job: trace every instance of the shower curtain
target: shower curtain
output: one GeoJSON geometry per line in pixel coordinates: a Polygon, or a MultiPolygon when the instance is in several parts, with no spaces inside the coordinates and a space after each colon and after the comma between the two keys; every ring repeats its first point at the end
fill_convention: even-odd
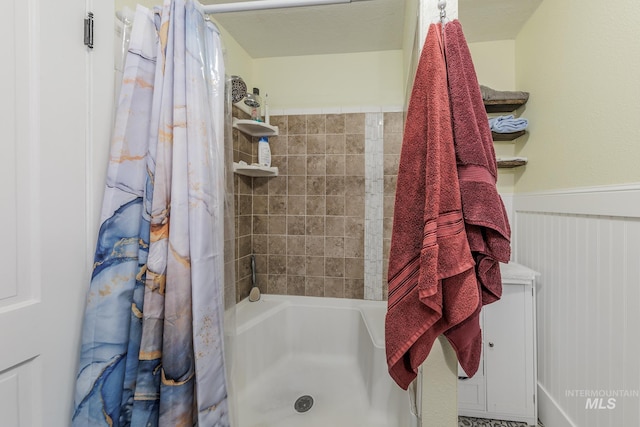
{"type": "Polygon", "coordinates": [[[230,426],[224,358],[223,328],[224,300],[224,208],[225,199],[224,134],[224,69],[219,34],[215,26],[206,20],[198,4],[190,0],[167,1],[153,11],[137,6],[117,110],[96,252],[83,325],[80,361],[76,382],[73,423],[77,427],[120,426],[230,426]]]}

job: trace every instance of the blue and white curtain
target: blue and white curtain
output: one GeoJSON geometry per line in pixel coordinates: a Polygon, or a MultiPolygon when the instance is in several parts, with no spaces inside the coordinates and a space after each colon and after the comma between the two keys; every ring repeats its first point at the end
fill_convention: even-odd
{"type": "Polygon", "coordinates": [[[125,426],[230,426],[223,348],[224,219],[225,175],[223,148],[224,100],[225,75],[220,36],[215,26],[206,20],[198,4],[190,0],[166,0],[163,6],[152,10],[137,6],[118,104],[99,234],[83,326],[80,364],[77,376],[73,422],[74,427],[125,426]]]}

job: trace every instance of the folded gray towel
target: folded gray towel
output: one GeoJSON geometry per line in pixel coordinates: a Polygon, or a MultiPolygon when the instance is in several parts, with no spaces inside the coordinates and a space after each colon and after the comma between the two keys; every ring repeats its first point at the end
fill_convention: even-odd
{"type": "Polygon", "coordinates": [[[518,100],[528,100],[529,94],[528,92],[520,91],[498,91],[486,86],[480,85],[483,101],[495,101],[518,100]]]}
{"type": "Polygon", "coordinates": [[[514,115],[507,115],[505,116],[501,116],[489,119],[489,126],[492,131],[498,133],[511,133],[520,131],[526,129],[528,125],[528,120],[523,118],[515,118],[514,115]]]}

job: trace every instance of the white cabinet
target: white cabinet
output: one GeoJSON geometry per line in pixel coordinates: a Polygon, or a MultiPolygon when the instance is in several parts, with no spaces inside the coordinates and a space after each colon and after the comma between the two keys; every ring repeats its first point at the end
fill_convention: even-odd
{"type": "Polygon", "coordinates": [[[458,402],[459,414],[465,416],[526,422],[530,425],[537,425],[537,410],[535,300],[535,272],[518,264],[501,264],[503,288],[502,298],[498,301],[483,307],[480,319],[483,336],[483,350],[479,370],[473,378],[467,378],[463,370],[459,367],[458,402]]]}

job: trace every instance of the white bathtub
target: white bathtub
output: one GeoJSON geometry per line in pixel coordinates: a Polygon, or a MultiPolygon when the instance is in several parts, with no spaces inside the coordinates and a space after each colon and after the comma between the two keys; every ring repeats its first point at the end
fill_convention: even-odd
{"type": "Polygon", "coordinates": [[[409,410],[409,396],[395,384],[388,375],[384,349],[384,318],[386,311],[386,302],[325,298],[270,295],[263,295],[258,302],[243,301],[238,304],[236,313],[237,331],[233,361],[233,378],[237,399],[238,427],[411,427],[415,422],[409,410]],[[313,397],[313,406],[302,414],[294,409],[295,400],[304,395],[313,397]]]}

